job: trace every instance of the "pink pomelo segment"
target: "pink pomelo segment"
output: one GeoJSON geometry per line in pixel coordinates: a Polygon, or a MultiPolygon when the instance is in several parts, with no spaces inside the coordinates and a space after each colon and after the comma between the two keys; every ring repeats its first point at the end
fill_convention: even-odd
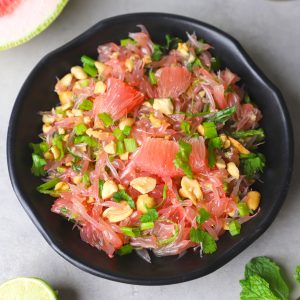
{"type": "Polygon", "coordinates": [[[160,69],[155,73],[158,78],[158,83],[157,81],[158,89],[158,93],[159,97],[163,98],[168,97],[173,98],[177,98],[187,90],[191,82],[191,73],[184,67],[165,67],[160,69]]]}
{"type": "Polygon", "coordinates": [[[171,141],[160,138],[150,138],[143,144],[136,155],[134,159],[135,166],[139,168],[142,171],[155,175],[162,177],[170,177],[179,176],[183,174],[181,170],[175,168],[173,162],[179,149],[178,143],[174,141],[171,141]]]}
{"type": "MultiPolygon", "coordinates": [[[[168,177],[182,176],[184,175],[181,169],[176,169],[174,162],[176,155],[179,150],[179,146],[177,142],[173,141],[166,140],[161,138],[150,138],[143,144],[137,153],[134,159],[135,166],[139,168],[141,171],[148,172],[151,174],[159,176],[163,178],[168,177]]],[[[189,162],[193,172],[198,173],[206,169],[207,169],[207,164],[205,143],[203,137],[198,139],[194,139],[188,142],[192,145],[192,150],[189,162]]]]}
{"type": "Polygon", "coordinates": [[[0,17],[10,14],[14,11],[16,7],[20,4],[21,0],[0,0],[0,17]]]}
{"type": "Polygon", "coordinates": [[[116,78],[109,78],[107,81],[107,92],[104,98],[101,102],[99,106],[99,110],[97,113],[107,112],[113,119],[113,120],[117,120],[123,117],[128,113],[132,111],[135,107],[142,103],[144,99],[144,95],[138,91],[134,88],[125,83],[121,80],[116,78]]]}

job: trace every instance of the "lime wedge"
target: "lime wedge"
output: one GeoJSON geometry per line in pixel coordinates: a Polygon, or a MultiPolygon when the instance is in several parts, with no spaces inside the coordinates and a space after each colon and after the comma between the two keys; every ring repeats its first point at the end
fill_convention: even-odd
{"type": "Polygon", "coordinates": [[[12,279],[0,285],[0,300],[57,300],[57,296],[55,292],[48,283],[42,280],[37,278],[23,277],[17,277],[19,278],[12,279]]]}

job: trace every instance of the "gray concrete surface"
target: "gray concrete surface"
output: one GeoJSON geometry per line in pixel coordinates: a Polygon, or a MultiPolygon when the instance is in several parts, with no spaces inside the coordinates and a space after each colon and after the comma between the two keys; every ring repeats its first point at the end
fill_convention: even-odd
{"type": "MultiPolygon", "coordinates": [[[[170,286],[152,287],[132,286],[109,281],[95,277],[76,268],[67,262],[51,249],[33,225],[19,204],[12,190],[8,176],[5,153],[7,125],[14,100],[24,80],[34,66],[45,54],[63,44],[79,34],[101,19],[123,13],[147,11],[157,11],[181,14],[201,20],[221,28],[236,37],[272,81],[277,84],[283,93],[292,116],[296,137],[300,134],[300,91],[300,1],[236,0],[187,0],[183,1],[161,0],[142,1],[138,0],[91,0],[87,1],[71,0],[63,13],[49,29],[28,43],[0,54],[0,185],[0,283],[12,277],[24,275],[42,277],[52,283],[60,292],[60,300],[143,299],[193,299],[224,300],[239,299],[239,281],[243,276],[244,265],[254,256],[265,255],[271,256],[283,265],[291,281],[295,265],[300,264],[300,229],[299,150],[299,140],[296,138],[295,170],[292,185],[288,196],[279,215],[268,231],[251,246],[224,267],[204,278],[185,283],[170,286]]],[[[300,296],[300,285],[293,284],[292,300],[300,296]]]]}

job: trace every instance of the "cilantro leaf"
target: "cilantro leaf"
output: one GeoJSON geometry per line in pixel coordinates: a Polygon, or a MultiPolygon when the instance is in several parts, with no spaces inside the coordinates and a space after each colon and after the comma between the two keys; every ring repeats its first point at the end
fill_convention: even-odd
{"type": "Polygon", "coordinates": [[[32,159],[33,163],[31,168],[31,172],[32,172],[34,176],[41,176],[46,174],[46,170],[45,172],[44,167],[47,163],[45,159],[38,155],[33,153],[32,155],[32,159]]]}
{"type": "Polygon", "coordinates": [[[289,295],[289,289],[281,274],[279,266],[274,262],[270,259],[266,257],[256,257],[251,260],[245,267],[245,277],[247,280],[250,276],[257,275],[259,276],[268,283],[271,291],[280,299],[284,300],[288,299],[289,295]]]}
{"type": "Polygon", "coordinates": [[[278,300],[282,299],[277,297],[271,292],[269,283],[258,275],[253,275],[248,278],[240,281],[241,287],[242,285],[242,290],[240,294],[240,299],[243,300],[278,300]]]}
{"type": "Polygon", "coordinates": [[[183,141],[184,140],[179,140],[179,151],[177,152],[175,160],[173,162],[176,168],[180,168],[189,178],[192,178],[192,170],[189,164],[189,159],[192,149],[192,145],[183,141]]]}
{"type": "Polygon", "coordinates": [[[197,211],[199,212],[199,216],[196,217],[196,219],[197,223],[201,225],[210,218],[211,215],[210,214],[206,209],[202,208],[201,208],[197,211]]]}
{"type": "Polygon", "coordinates": [[[300,265],[296,267],[294,277],[297,282],[300,283],[300,265]]]}
{"type": "Polygon", "coordinates": [[[258,172],[262,172],[265,166],[265,158],[263,154],[261,153],[252,153],[248,154],[242,154],[240,155],[241,163],[242,170],[245,175],[250,178],[254,177],[258,172]]]}
{"type": "Polygon", "coordinates": [[[40,143],[30,143],[29,145],[31,149],[32,149],[34,154],[36,154],[40,156],[43,156],[44,153],[49,150],[49,146],[46,142],[42,142],[40,143]]]}
{"type": "Polygon", "coordinates": [[[117,202],[119,202],[123,200],[125,200],[131,208],[135,208],[135,203],[131,196],[127,194],[125,190],[123,189],[121,190],[117,191],[119,192],[114,193],[112,198],[117,202]]]}
{"type": "Polygon", "coordinates": [[[217,249],[217,245],[216,242],[212,236],[207,232],[199,228],[198,229],[194,228],[191,228],[190,233],[190,238],[192,242],[201,244],[203,252],[206,254],[210,254],[214,253],[217,249]]]}
{"type": "Polygon", "coordinates": [[[220,138],[221,137],[215,137],[208,140],[208,163],[211,168],[215,166],[216,162],[215,151],[215,149],[220,149],[222,146],[222,142],[220,138]]]}
{"type": "Polygon", "coordinates": [[[157,220],[158,218],[158,211],[157,213],[156,209],[152,208],[148,208],[146,213],[141,216],[140,221],[143,223],[149,222],[153,222],[157,220]]]}

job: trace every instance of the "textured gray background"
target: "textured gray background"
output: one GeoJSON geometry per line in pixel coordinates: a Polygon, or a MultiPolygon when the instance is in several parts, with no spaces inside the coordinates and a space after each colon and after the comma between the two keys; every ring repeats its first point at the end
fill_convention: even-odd
{"type": "MultiPolygon", "coordinates": [[[[33,225],[17,201],[10,184],[7,171],[5,150],[7,126],[14,100],[24,80],[36,63],[48,52],[62,45],[87,29],[101,19],[123,13],[147,11],[157,11],[181,14],[195,18],[217,26],[237,38],[256,62],[273,82],[278,85],[284,95],[293,119],[295,136],[299,136],[300,96],[299,88],[300,82],[300,1],[236,0],[187,0],[183,1],[157,0],[144,1],[136,0],[91,0],[87,1],[71,0],[63,13],[49,29],[28,43],[17,48],[0,53],[0,118],[1,122],[0,133],[0,282],[12,277],[24,275],[43,277],[60,290],[60,300],[129,299],[206,299],[210,300],[219,299],[227,300],[239,299],[239,281],[243,276],[244,265],[254,256],[265,255],[271,256],[283,265],[291,280],[295,265],[300,264],[300,241],[299,226],[300,222],[299,179],[299,142],[296,141],[295,171],[290,191],[281,211],[269,230],[250,247],[224,267],[204,278],[181,284],[159,287],[150,287],[132,286],[104,280],[85,273],[69,264],[51,249],[33,225]]],[[[293,299],[300,296],[300,286],[294,285],[293,299]]]]}

